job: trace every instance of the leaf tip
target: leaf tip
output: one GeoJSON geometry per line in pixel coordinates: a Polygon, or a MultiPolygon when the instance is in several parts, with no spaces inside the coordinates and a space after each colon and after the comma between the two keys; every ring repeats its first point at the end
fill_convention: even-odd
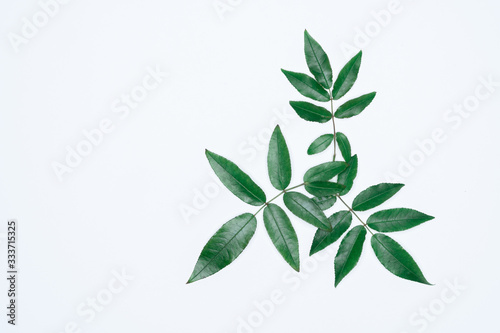
{"type": "Polygon", "coordinates": [[[425,277],[425,275],[424,277],[422,274],[421,279],[415,280],[413,281],[426,285],[431,286],[435,286],[435,284],[429,282],[425,277]]]}

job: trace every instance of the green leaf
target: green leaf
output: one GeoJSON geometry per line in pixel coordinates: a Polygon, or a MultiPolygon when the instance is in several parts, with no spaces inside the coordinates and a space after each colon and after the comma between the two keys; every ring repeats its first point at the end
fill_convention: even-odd
{"type": "Polygon", "coordinates": [[[273,243],[278,251],[289,265],[298,272],[300,268],[299,247],[297,235],[286,213],[278,206],[271,203],[264,209],[263,216],[266,229],[273,243]]]}
{"type": "Polygon", "coordinates": [[[405,184],[391,183],[382,183],[380,184],[371,186],[357,195],[353,202],[352,209],[358,211],[365,211],[369,209],[373,208],[381,204],[386,201],[399,191],[405,184]]]}
{"type": "Polygon", "coordinates": [[[310,256],[324,249],[335,242],[347,231],[351,224],[352,220],[352,214],[348,211],[340,211],[329,217],[329,221],[332,227],[332,231],[329,232],[319,229],[316,231],[310,251],[310,256]]]}
{"type": "Polygon", "coordinates": [[[311,155],[319,153],[323,151],[329,147],[333,140],[333,134],[324,134],[319,137],[312,142],[307,151],[307,155],[311,155]]]}
{"type": "Polygon", "coordinates": [[[263,205],[266,201],[266,195],[256,183],[234,163],[221,156],[207,150],[206,151],[206,156],[213,170],[221,181],[232,193],[245,202],[251,205],[258,206],[263,205]]]}
{"type": "Polygon", "coordinates": [[[357,226],[352,228],[343,239],[340,245],[334,261],[335,271],[335,287],[339,284],[344,277],[355,267],[358,262],[362,252],[363,244],[365,240],[366,230],[363,226],[357,226]]]}
{"type": "Polygon", "coordinates": [[[301,118],[305,120],[314,122],[323,123],[327,122],[333,118],[331,112],[326,109],[307,102],[299,101],[290,101],[291,106],[301,118]]]}
{"type": "Polygon", "coordinates": [[[361,61],[362,55],[361,51],[357,54],[343,67],[338,76],[333,87],[332,94],[334,100],[337,100],[344,96],[351,88],[354,84],[357,78],[361,61]]]}
{"type": "Polygon", "coordinates": [[[371,93],[367,94],[351,100],[343,104],[336,110],[335,115],[336,118],[349,118],[357,115],[363,111],[373,100],[376,94],[375,91],[371,93]]]}
{"type": "Polygon", "coordinates": [[[391,232],[407,230],[435,218],[433,217],[412,209],[402,208],[393,209],[383,210],[375,213],[370,216],[367,221],[368,226],[373,229],[380,232],[391,232]]]}
{"type": "Polygon", "coordinates": [[[341,196],[345,195],[350,191],[352,187],[357,174],[358,164],[358,159],[357,155],[355,155],[351,157],[351,158],[346,169],[338,175],[338,178],[337,182],[345,186],[345,188],[340,194],[341,196]]]}
{"type": "Polygon", "coordinates": [[[216,273],[234,261],[246,247],[256,231],[257,221],[255,216],[249,213],[245,213],[234,218],[223,225],[210,239],[203,249],[196,264],[193,272],[187,283],[191,283],[205,278],[216,273]]]}
{"type": "Polygon", "coordinates": [[[283,197],[284,202],[286,207],[296,216],[318,228],[325,230],[330,230],[331,226],[322,210],[318,206],[313,200],[301,193],[295,192],[286,192],[283,197]]]}
{"type": "Polygon", "coordinates": [[[347,138],[343,133],[337,131],[336,136],[336,140],[342,155],[344,159],[344,161],[349,162],[351,158],[351,147],[349,142],[347,138]]]}
{"type": "Polygon", "coordinates": [[[289,151],[285,140],[279,126],[276,126],[271,138],[269,145],[269,150],[267,159],[269,176],[272,184],[276,189],[281,190],[285,189],[290,184],[291,178],[291,167],[289,151]]]}
{"type": "Polygon", "coordinates": [[[327,181],[331,179],[337,175],[341,172],[346,169],[348,163],[342,162],[326,162],[311,168],[305,173],[303,178],[304,182],[327,181]]]}
{"type": "Polygon", "coordinates": [[[325,90],[316,80],[305,74],[284,70],[282,68],[282,71],[285,75],[291,84],[304,96],[312,99],[318,101],[325,102],[330,101],[330,97],[328,91],[325,90]]]}
{"type": "Polygon", "coordinates": [[[314,182],[306,183],[305,186],[306,191],[315,196],[321,197],[322,196],[327,196],[337,194],[341,192],[345,187],[345,186],[334,182],[320,181],[316,181],[314,182]]]}
{"type": "Polygon", "coordinates": [[[378,233],[372,236],[371,243],[372,247],[377,257],[384,267],[396,276],[409,280],[429,285],[431,284],[426,279],[418,266],[409,253],[405,250],[395,241],[391,238],[383,234],[378,233]]]}
{"type": "Polygon", "coordinates": [[[317,197],[313,197],[312,200],[318,205],[321,210],[326,210],[330,208],[335,204],[336,200],[337,199],[335,195],[330,195],[332,196],[317,197]]]}
{"type": "Polygon", "coordinates": [[[327,55],[322,48],[318,42],[311,37],[309,33],[305,29],[304,34],[304,46],[306,61],[309,69],[316,79],[325,89],[329,89],[332,85],[332,71],[330,63],[327,55]]]}

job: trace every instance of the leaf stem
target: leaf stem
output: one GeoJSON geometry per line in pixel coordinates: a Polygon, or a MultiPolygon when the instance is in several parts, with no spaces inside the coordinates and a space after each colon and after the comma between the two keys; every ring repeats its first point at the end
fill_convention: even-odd
{"type": "MultiPolygon", "coordinates": [[[[333,161],[335,161],[336,155],[337,142],[336,141],[336,129],[334,117],[333,102],[333,98],[332,91],[333,90],[329,89],[330,97],[330,101],[332,117],[333,133],[333,140],[334,148],[333,161]]],[[[365,228],[367,230],[373,235],[373,233],[368,226],[356,213],[341,197],[338,193],[336,196],[349,210],[361,223],[365,228]]]]}
{"type": "Polygon", "coordinates": [[[253,214],[253,216],[255,216],[265,207],[270,203],[288,191],[289,191],[302,186],[306,184],[305,183],[301,183],[301,184],[293,186],[283,190],[280,192],[275,196],[264,204],[258,209],[256,213],[253,214]]]}
{"type": "Polygon", "coordinates": [[[367,230],[373,235],[373,233],[369,228],[367,224],[362,220],[361,219],[351,207],[342,199],[340,195],[336,194],[337,197],[349,210],[361,223],[366,229],[367,230]]]}
{"type": "Polygon", "coordinates": [[[336,130],[334,116],[333,103],[333,99],[332,92],[333,91],[329,90],[330,94],[330,103],[332,116],[333,134],[333,140],[334,148],[333,161],[335,161],[336,155],[336,150],[337,146],[336,141],[336,130]]]}
{"type": "Polygon", "coordinates": [[[305,185],[305,181],[304,183],[302,183],[298,185],[291,187],[287,189],[283,190],[283,192],[289,191],[291,190],[305,185]]]}

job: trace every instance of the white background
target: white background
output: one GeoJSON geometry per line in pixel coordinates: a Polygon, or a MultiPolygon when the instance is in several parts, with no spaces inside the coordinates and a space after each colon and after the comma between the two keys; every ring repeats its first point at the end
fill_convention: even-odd
{"type": "Polygon", "coordinates": [[[1,0],[0,109],[0,241],[2,265],[5,269],[5,236],[7,219],[19,220],[19,290],[18,326],[6,325],[7,282],[0,283],[1,332],[333,332],[497,332],[498,273],[498,162],[500,86],[473,107],[476,89],[487,93],[480,79],[500,82],[499,5],[494,1],[403,1],[382,28],[371,13],[387,9],[390,1],[219,1],[232,9],[220,14],[212,1],[75,1],[60,6],[57,13],[16,51],[8,37],[21,32],[24,22],[41,10],[37,1],[1,0]],[[334,289],[333,261],[337,243],[330,254],[307,259],[314,228],[293,218],[300,242],[303,274],[294,274],[272,246],[261,220],[253,240],[238,260],[218,274],[190,285],[185,284],[205,242],[224,222],[241,213],[256,211],[223,188],[205,202],[194,194],[216,185],[204,154],[205,147],[233,160],[272,196],[276,193],[268,181],[266,166],[267,136],[278,121],[289,144],[294,172],[292,183],[298,183],[306,169],[329,159],[330,152],[309,158],[305,152],[312,139],[330,131],[331,124],[308,124],[292,114],[288,101],[302,99],[279,70],[307,71],[303,51],[303,31],[306,27],[327,51],[335,74],[350,57],[340,47],[347,44],[364,51],[359,80],[346,98],[377,90],[377,98],[360,116],[338,122],[338,129],[349,136],[353,151],[359,155],[359,175],[348,200],[368,186],[387,180],[387,172],[397,175],[403,161],[418,161],[402,178],[406,186],[382,208],[411,207],[437,218],[412,230],[391,235],[411,253],[433,286],[425,286],[394,277],[379,264],[367,241],[359,265],[334,289]],[[114,127],[79,165],[59,180],[53,169],[54,162],[65,163],[67,146],[74,148],[85,139],[82,131],[96,129],[102,119],[110,119],[114,127]],[[126,118],[113,111],[112,104],[141,84],[150,67],[169,73],[126,118]],[[76,313],[92,297],[110,295],[105,290],[122,269],[135,278],[92,318],[76,313]],[[428,141],[437,128],[447,138],[424,156],[416,142],[428,141]],[[267,304],[272,294],[281,293],[281,303],[263,314],[255,302],[267,304]],[[473,111],[458,119],[452,107],[466,103],[473,111]],[[187,207],[196,210],[197,215],[180,214],[187,207]],[[251,148],[250,137],[257,137],[259,148],[251,148]],[[452,291],[448,284],[459,284],[462,289],[452,291]],[[370,37],[359,37],[368,28],[370,37]]]}

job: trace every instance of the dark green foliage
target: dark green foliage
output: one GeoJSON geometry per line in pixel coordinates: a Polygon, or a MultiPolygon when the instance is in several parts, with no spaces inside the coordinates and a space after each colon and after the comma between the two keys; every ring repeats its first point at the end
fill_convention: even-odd
{"type": "Polygon", "coordinates": [[[257,226],[256,216],[262,209],[265,228],[274,246],[283,259],[296,271],[300,271],[300,262],[298,238],[289,215],[275,200],[282,196],[284,205],[293,215],[316,229],[309,254],[314,255],[341,239],[334,261],[336,287],[355,267],[361,256],[367,233],[371,234],[371,246],[380,263],[389,271],[399,277],[425,284],[429,283],[410,254],[391,238],[379,232],[395,232],[410,229],[434,218],[413,209],[403,208],[386,209],[371,214],[365,222],[359,217],[358,213],[374,208],[386,202],[402,188],[403,184],[383,183],[369,187],[357,195],[350,206],[343,198],[353,187],[358,171],[358,155],[352,153],[352,147],[346,135],[335,130],[335,118],[351,118],[361,113],[375,98],[375,91],[347,101],[334,110],[334,103],[348,93],[357,80],[362,58],[361,51],[343,66],[334,83],[331,65],[327,55],[321,46],[306,30],[304,36],[304,49],[307,66],[312,75],[282,70],[289,82],[305,97],[317,102],[328,102],[328,105],[320,106],[307,101],[291,101],[290,104],[299,117],[317,126],[332,121],[332,132],[317,137],[308,147],[307,155],[321,154],[333,145],[333,153],[328,160],[307,170],[303,176],[303,183],[291,187],[292,165],[289,151],[284,135],[277,125],[270,139],[267,160],[268,175],[272,186],[279,191],[268,200],[265,193],[250,177],[231,161],[207,150],[206,155],[212,168],[223,184],[235,195],[247,204],[261,207],[254,214],[246,213],[229,220],[210,239],[203,249],[188,283],[205,278],[219,271],[234,261],[247,246],[254,234],[257,226]],[[326,211],[335,206],[338,200],[348,210],[338,210],[327,218],[326,211]],[[302,188],[314,197],[292,190],[302,188]],[[336,161],[337,147],[340,152],[343,161],[336,161]],[[353,217],[359,225],[351,227],[353,217]]]}

